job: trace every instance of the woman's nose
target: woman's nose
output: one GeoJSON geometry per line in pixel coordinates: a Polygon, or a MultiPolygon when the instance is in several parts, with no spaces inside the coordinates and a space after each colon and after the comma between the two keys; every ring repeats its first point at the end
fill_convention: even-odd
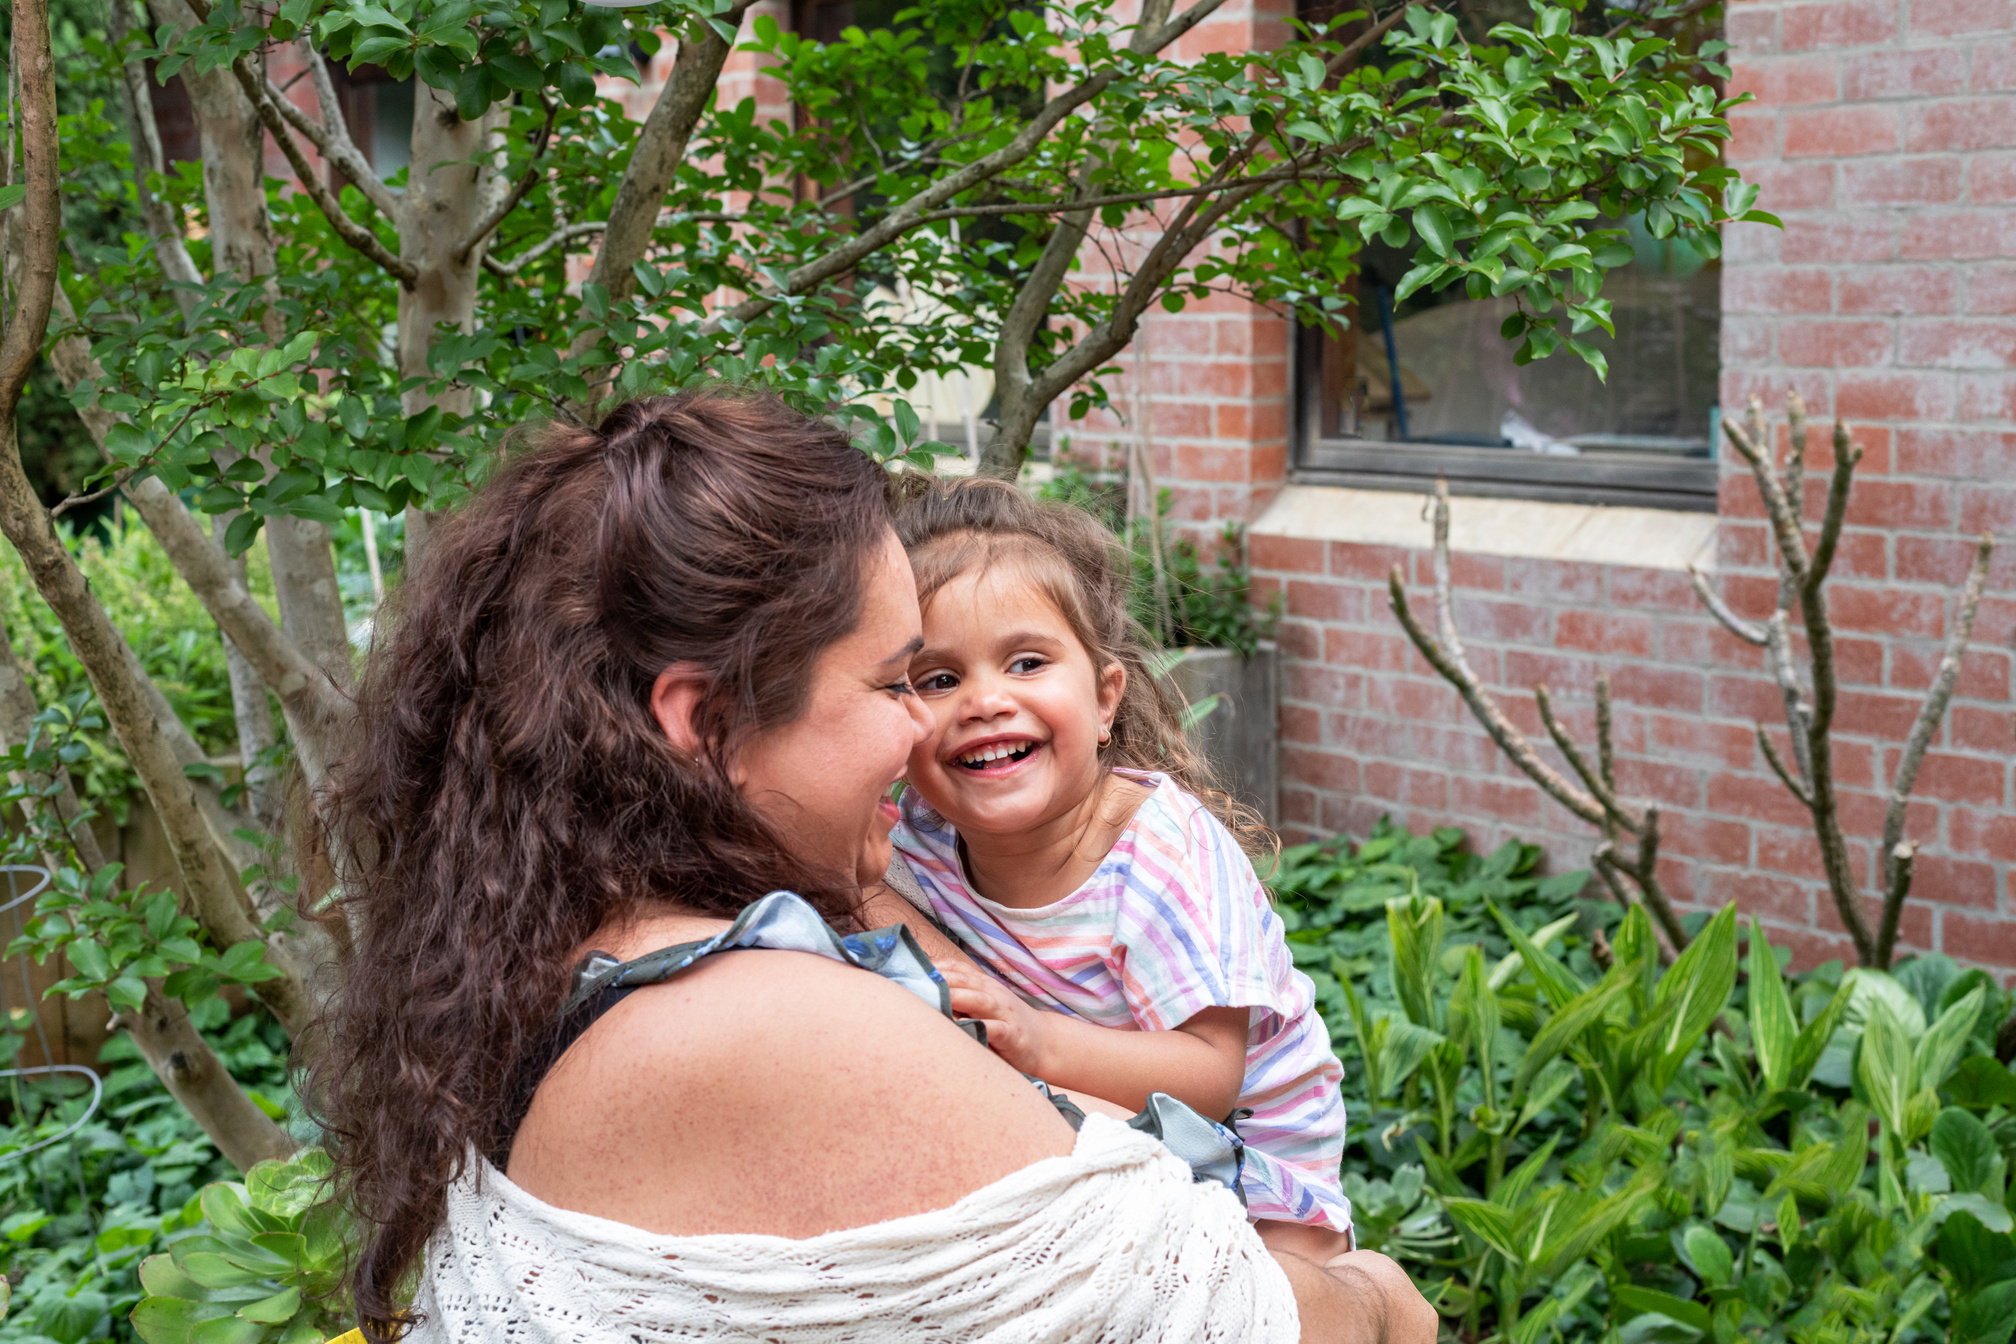
{"type": "Polygon", "coordinates": [[[919,696],[913,694],[904,697],[904,703],[908,710],[913,732],[913,743],[920,743],[931,737],[936,731],[936,723],[933,715],[919,696]]]}

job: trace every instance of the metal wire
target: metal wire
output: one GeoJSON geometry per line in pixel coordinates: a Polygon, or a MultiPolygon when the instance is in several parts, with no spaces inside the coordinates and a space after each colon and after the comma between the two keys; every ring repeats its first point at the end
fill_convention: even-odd
{"type": "Polygon", "coordinates": [[[92,1098],[83,1115],[59,1133],[17,1150],[0,1156],[0,1165],[4,1165],[69,1137],[89,1122],[96,1113],[103,1100],[103,1082],[94,1070],[80,1065],[60,1064],[14,1069],[0,1070],[0,1077],[17,1078],[63,1073],[80,1075],[89,1079],[92,1086],[92,1098]]]}

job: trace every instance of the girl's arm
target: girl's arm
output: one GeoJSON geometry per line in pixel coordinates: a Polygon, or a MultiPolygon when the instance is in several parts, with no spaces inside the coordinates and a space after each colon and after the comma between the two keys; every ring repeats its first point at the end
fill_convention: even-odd
{"type": "Polygon", "coordinates": [[[1037,1009],[962,958],[959,962],[939,961],[938,968],[949,984],[954,1012],[986,1022],[989,1045],[1010,1064],[1060,1090],[1088,1093],[1137,1110],[1145,1106],[1149,1093],[1162,1091],[1210,1118],[1223,1118],[1235,1108],[1244,1080],[1250,1010],[1242,1007],[1216,1007],[1203,1010],[1173,1030],[1141,1032],[1106,1028],[1062,1014],[1037,1009]]]}

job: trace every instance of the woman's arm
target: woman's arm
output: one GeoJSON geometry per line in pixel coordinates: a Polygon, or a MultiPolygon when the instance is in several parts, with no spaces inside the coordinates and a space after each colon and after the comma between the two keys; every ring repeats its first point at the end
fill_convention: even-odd
{"type": "Polygon", "coordinates": [[[1171,1031],[1142,1032],[1112,1029],[1030,1006],[1000,982],[967,964],[940,962],[939,969],[951,987],[954,1012],[986,1022],[990,1046],[1014,1067],[1068,1091],[1082,1091],[1139,1110],[1152,1092],[1164,1092],[1208,1117],[1223,1118],[1236,1106],[1244,1081],[1250,1009],[1230,1007],[1204,1009],[1171,1031]]]}
{"type": "Polygon", "coordinates": [[[1337,1256],[1321,1266],[1293,1254],[1276,1251],[1273,1256],[1286,1272],[1299,1309],[1302,1344],[1435,1344],[1439,1327],[1437,1314],[1396,1262],[1378,1252],[1356,1251],[1337,1256]]]}

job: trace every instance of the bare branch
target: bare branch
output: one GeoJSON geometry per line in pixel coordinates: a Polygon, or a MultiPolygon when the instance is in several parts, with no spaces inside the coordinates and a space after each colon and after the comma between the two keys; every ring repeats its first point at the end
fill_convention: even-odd
{"type": "Polygon", "coordinates": [[[1806,464],[1809,426],[1806,407],[1802,397],[1795,388],[1788,390],[1787,401],[1788,435],[1790,450],[1784,470],[1787,498],[1795,517],[1804,518],[1804,477],[1806,464]]]}
{"type": "MultiPolygon", "coordinates": [[[[307,66],[322,113],[322,139],[303,129],[336,168],[386,217],[397,220],[401,203],[398,193],[384,183],[352,137],[327,64],[313,41],[304,34],[296,43],[307,66]]],[[[262,65],[259,71],[268,99],[284,115],[304,128],[316,125],[281,91],[272,86],[262,65]]]]}
{"type": "Polygon", "coordinates": [[[1784,785],[1800,803],[1810,809],[1813,805],[1812,797],[1800,780],[1794,778],[1783,761],[1770,737],[1762,725],[1758,724],[1756,728],[1757,741],[1770,767],[1784,785]]]}
{"type": "Polygon", "coordinates": [[[1536,685],[1535,690],[1536,703],[1544,725],[1551,738],[1613,823],[1636,835],[1640,828],[1638,821],[1626,813],[1601,774],[1591,767],[1554,712],[1550,695],[1545,685],[1536,685]]]}
{"type": "MultiPolygon", "coordinates": [[[[1792,511],[1778,473],[1768,455],[1768,442],[1753,440],[1751,434],[1738,426],[1734,420],[1725,418],[1722,422],[1725,434],[1751,467],[1780,551],[1781,563],[1802,584],[1807,570],[1807,559],[1799,519],[1792,511]]],[[[1764,439],[1760,431],[1758,440],[1764,439]]]]}
{"type": "Polygon", "coordinates": [[[1600,778],[1614,795],[1615,789],[1611,687],[1607,673],[1598,673],[1595,685],[1595,708],[1600,778]]]}
{"type": "Polygon", "coordinates": [[[1675,951],[1685,950],[1690,941],[1657,877],[1657,860],[1660,846],[1659,809],[1649,804],[1644,811],[1638,851],[1632,871],[1644,897],[1646,905],[1662,928],[1675,951]]]}
{"type": "Polygon", "coordinates": [[[472,251],[489,237],[520,204],[539,179],[541,165],[550,139],[558,107],[547,102],[544,123],[537,137],[525,172],[506,195],[475,228],[454,254],[458,263],[464,263],[472,251]]]}
{"type": "Polygon", "coordinates": [[[1877,948],[1878,966],[1886,969],[1894,952],[1898,924],[1902,909],[1911,889],[1918,845],[1910,841],[1901,841],[1885,848],[1886,885],[1877,948]]]}
{"type": "Polygon", "coordinates": [[[494,274],[509,276],[516,274],[527,265],[554,249],[574,239],[603,232],[607,227],[606,221],[594,221],[567,225],[557,230],[509,262],[499,262],[487,252],[483,258],[483,265],[494,274]]]}
{"type": "Polygon", "coordinates": [[[1845,513],[1852,484],[1852,475],[1862,456],[1862,448],[1852,444],[1846,426],[1837,420],[1833,430],[1835,458],[1825,513],[1811,561],[1803,578],[1801,594],[1802,601],[1817,594],[1831,567],[1845,520],[1845,513]]]}
{"type": "Polygon", "coordinates": [[[1738,616],[1714,590],[1699,566],[1690,564],[1688,568],[1695,592],[1704,605],[1728,631],[1743,641],[1760,647],[1766,645],[1768,637],[1766,630],[1738,616]]]}
{"type": "Polygon", "coordinates": [[[1780,608],[1766,624],[1767,647],[1774,676],[1778,683],[1785,706],[1794,763],[1809,793],[1812,776],[1810,738],[1812,709],[1800,680],[1791,641],[1788,612],[1780,608]]]}
{"type": "MultiPolygon", "coordinates": [[[[681,36],[674,65],[635,142],[611,207],[605,235],[587,283],[603,287],[615,301],[627,298],[636,288],[633,264],[645,256],[662,203],[683,160],[692,132],[705,112],[715,104],[718,77],[732,46],[708,23],[695,18],[681,36]]],[[[715,19],[732,28],[739,23],[752,0],[736,0],[715,19]]],[[[592,336],[577,350],[593,344],[592,336]]]]}
{"type": "Polygon", "coordinates": [[[1897,921],[1901,914],[1902,899],[1896,870],[1911,793],[1926,754],[1949,705],[1984,594],[1995,543],[1991,534],[1983,533],[1978,541],[1975,557],[1960,598],[1955,624],[1901,755],[1892,784],[1883,833],[1883,851],[1890,859],[1885,877],[1886,898],[1877,941],[1878,965],[1886,965],[1894,944],[1897,921]]]}
{"type": "Polygon", "coordinates": [[[1400,569],[1396,566],[1389,578],[1390,601],[1397,618],[1425,659],[1455,688],[1484,728],[1520,769],[1554,799],[1590,825],[1603,825],[1606,810],[1594,797],[1576,788],[1542,760],[1529,740],[1515,727],[1487,694],[1467,662],[1452,620],[1448,570],[1448,499],[1446,482],[1439,482],[1434,505],[1435,586],[1443,640],[1439,640],[1423,628],[1409,607],[1400,569]]]}

